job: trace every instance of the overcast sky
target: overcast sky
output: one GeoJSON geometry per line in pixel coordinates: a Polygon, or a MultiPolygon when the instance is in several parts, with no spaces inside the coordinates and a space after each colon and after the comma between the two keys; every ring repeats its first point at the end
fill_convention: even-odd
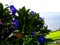
{"type": "Polygon", "coordinates": [[[38,12],[60,12],[60,0],[0,0],[0,3],[1,1],[4,5],[7,4],[11,5],[12,4],[17,8],[22,8],[20,7],[26,6],[26,8],[30,8],[30,9],[35,11],[38,12]]]}
{"type": "Polygon", "coordinates": [[[60,24],[59,18],[60,20],[60,0],[0,0],[0,3],[1,1],[4,5],[5,7],[5,4],[12,5],[13,5],[18,9],[23,7],[24,6],[28,9],[30,9],[36,12],[40,13],[41,17],[44,17],[45,19],[46,25],[47,23],[49,27],[47,28],[54,30],[58,29],[60,26],[59,22],[60,24]]]}
{"type": "Polygon", "coordinates": [[[60,28],[60,12],[43,12],[40,14],[43,18],[44,16],[45,22],[48,26],[48,28],[54,31],[55,31],[55,30],[60,28]]]}

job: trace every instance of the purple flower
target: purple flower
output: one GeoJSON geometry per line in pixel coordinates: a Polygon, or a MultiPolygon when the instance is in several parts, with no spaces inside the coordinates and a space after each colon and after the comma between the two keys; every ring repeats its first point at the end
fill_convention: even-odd
{"type": "Polygon", "coordinates": [[[1,25],[3,23],[1,22],[0,22],[1,25]]]}
{"type": "Polygon", "coordinates": [[[48,28],[48,25],[46,25],[46,28],[48,28]]]}
{"type": "Polygon", "coordinates": [[[40,36],[38,39],[38,40],[40,44],[43,44],[47,41],[46,40],[44,36],[40,36]]]}
{"type": "Polygon", "coordinates": [[[39,16],[39,20],[44,20],[44,18],[40,17],[39,16]]]}
{"type": "Polygon", "coordinates": [[[1,21],[0,19],[0,24],[3,24],[1,21]]]}
{"type": "Polygon", "coordinates": [[[30,14],[33,15],[35,14],[34,11],[31,11],[30,14]]]}
{"type": "Polygon", "coordinates": [[[32,32],[32,36],[36,36],[35,35],[36,30],[33,30],[32,32]]]}
{"type": "Polygon", "coordinates": [[[17,11],[17,9],[12,5],[10,5],[10,9],[13,15],[15,15],[17,11]]]}
{"type": "Polygon", "coordinates": [[[17,29],[19,25],[18,20],[14,19],[16,20],[13,20],[13,24],[15,29],[17,29]]]}

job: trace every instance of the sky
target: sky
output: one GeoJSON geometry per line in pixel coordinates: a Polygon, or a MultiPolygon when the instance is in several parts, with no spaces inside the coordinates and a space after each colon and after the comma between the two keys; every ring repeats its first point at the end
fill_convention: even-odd
{"type": "Polygon", "coordinates": [[[60,28],[60,12],[44,12],[40,13],[41,17],[44,17],[45,22],[48,26],[48,28],[52,30],[53,31],[54,31],[60,28]]]}
{"type": "Polygon", "coordinates": [[[27,8],[25,9],[30,9],[30,11],[34,11],[40,14],[41,17],[44,17],[45,21],[45,22],[48,26],[49,29],[55,30],[60,28],[60,24],[58,23],[60,23],[59,18],[60,20],[59,16],[60,18],[60,0],[0,0],[0,2],[4,4],[4,8],[6,3],[7,4],[10,6],[10,5],[14,5],[17,9],[22,8],[24,6],[27,8]]]}

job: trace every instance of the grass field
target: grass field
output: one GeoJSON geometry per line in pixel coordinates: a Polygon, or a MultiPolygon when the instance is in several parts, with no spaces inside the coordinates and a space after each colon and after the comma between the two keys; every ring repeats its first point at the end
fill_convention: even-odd
{"type": "MultiPolygon", "coordinates": [[[[50,38],[54,40],[60,39],[60,31],[53,31],[55,32],[50,32],[47,36],[46,34],[46,38],[50,38]]],[[[53,43],[51,44],[48,45],[60,45],[60,44],[56,44],[53,43]]]]}
{"type": "Polygon", "coordinates": [[[53,45],[60,45],[60,44],[50,44],[53,45]]]}
{"type": "Polygon", "coordinates": [[[54,40],[59,39],[60,39],[60,31],[53,31],[55,32],[50,32],[47,36],[46,34],[46,38],[50,38],[54,40]]]}

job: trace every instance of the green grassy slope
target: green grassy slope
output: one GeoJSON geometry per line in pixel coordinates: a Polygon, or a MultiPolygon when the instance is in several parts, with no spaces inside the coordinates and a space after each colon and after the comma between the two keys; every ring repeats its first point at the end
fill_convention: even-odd
{"type": "Polygon", "coordinates": [[[54,40],[59,39],[60,39],[60,30],[51,32],[47,35],[46,34],[46,38],[50,38],[54,40]]]}

